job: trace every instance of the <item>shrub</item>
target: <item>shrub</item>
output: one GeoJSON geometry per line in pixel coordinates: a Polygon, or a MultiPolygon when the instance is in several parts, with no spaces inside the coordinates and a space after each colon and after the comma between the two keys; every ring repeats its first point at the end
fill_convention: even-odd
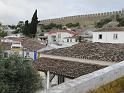
{"type": "Polygon", "coordinates": [[[42,87],[42,83],[40,82],[43,80],[41,80],[37,70],[35,68],[32,63],[33,62],[28,62],[30,61],[23,58],[16,56],[12,56],[6,59],[0,59],[0,93],[33,93],[38,89],[42,87]]]}

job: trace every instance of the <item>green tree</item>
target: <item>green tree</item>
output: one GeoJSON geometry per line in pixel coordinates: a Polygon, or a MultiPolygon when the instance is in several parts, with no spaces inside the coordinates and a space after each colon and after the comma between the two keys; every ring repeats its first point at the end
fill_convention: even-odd
{"type": "Polygon", "coordinates": [[[0,30],[0,37],[4,37],[7,36],[7,32],[5,32],[0,30]]]}
{"type": "Polygon", "coordinates": [[[12,29],[17,29],[17,26],[15,25],[8,25],[8,27],[10,27],[12,29]]]}
{"type": "Polygon", "coordinates": [[[58,29],[62,29],[63,25],[61,24],[57,24],[59,25],[56,25],[57,30],[58,29]]]}
{"type": "Polygon", "coordinates": [[[78,23],[72,24],[74,23],[69,23],[65,25],[70,28],[73,27],[80,27],[80,24],[78,23]]]}
{"type": "Polygon", "coordinates": [[[32,63],[33,62],[29,62],[29,60],[16,56],[11,56],[11,57],[4,59],[0,59],[0,93],[33,93],[38,89],[42,87],[41,80],[37,70],[35,68],[32,63]]]}
{"type": "Polygon", "coordinates": [[[120,18],[118,26],[120,26],[118,27],[124,26],[124,18],[120,18]]]}
{"type": "Polygon", "coordinates": [[[16,28],[17,31],[15,32],[22,32],[24,27],[24,22],[23,21],[19,21],[16,28]]]}
{"type": "Polygon", "coordinates": [[[22,33],[26,36],[30,36],[30,33],[29,30],[30,32],[29,27],[29,23],[27,19],[25,22],[24,28],[22,33]]]}
{"type": "Polygon", "coordinates": [[[118,25],[119,27],[124,26],[124,17],[123,16],[121,17],[118,15],[116,15],[116,20],[120,23],[118,25]]]}
{"type": "Polygon", "coordinates": [[[71,23],[66,24],[67,27],[73,27],[73,24],[71,23]]]}
{"type": "Polygon", "coordinates": [[[3,51],[3,46],[1,40],[0,42],[0,59],[1,59],[3,51]]]}
{"type": "Polygon", "coordinates": [[[33,36],[31,37],[35,37],[35,35],[37,31],[38,18],[37,15],[37,11],[36,9],[33,15],[32,20],[30,24],[30,34],[33,36]]]}
{"type": "Polygon", "coordinates": [[[95,27],[97,28],[101,28],[102,27],[106,24],[112,21],[112,18],[108,18],[100,20],[98,23],[96,23],[95,27]]]}

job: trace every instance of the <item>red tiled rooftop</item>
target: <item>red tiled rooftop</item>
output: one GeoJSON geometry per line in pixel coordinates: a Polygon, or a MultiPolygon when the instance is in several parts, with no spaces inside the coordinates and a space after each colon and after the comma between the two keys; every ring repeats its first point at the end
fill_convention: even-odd
{"type": "Polygon", "coordinates": [[[97,60],[102,61],[115,62],[119,62],[124,60],[124,44],[115,44],[99,43],[87,43],[83,42],[85,43],[80,43],[71,47],[63,48],[59,49],[55,49],[44,52],[45,54],[50,55],[62,56],[67,57],[78,58],[82,59],[97,60]]]}
{"type": "Polygon", "coordinates": [[[68,30],[50,30],[50,31],[46,33],[50,34],[60,32],[66,32],[71,34],[75,34],[73,35],[78,34],[76,32],[68,30]]]}
{"type": "Polygon", "coordinates": [[[50,73],[58,75],[60,75],[70,78],[76,78],[83,75],[90,73],[103,68],[107,66],[102,66],[93,64],[79,63],[81,62],[68,61],[57,59],[45,58],[41,58],[35,61],[34,62],[35,66],[37,70],[45,72],[50,71],[50,73]]]}

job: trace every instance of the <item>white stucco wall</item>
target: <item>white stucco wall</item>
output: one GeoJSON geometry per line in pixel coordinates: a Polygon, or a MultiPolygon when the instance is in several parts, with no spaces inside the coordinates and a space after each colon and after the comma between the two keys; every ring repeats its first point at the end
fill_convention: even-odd
{"type": "Polygon", "coordinates": [[[76,43],[76,38],[69,38],[65,38],[63,39],[64,45],[71,46],[77,44],[78,44],[78,40],[76,43]],[[68,42],[67,43],[67,39],[70,41],[68,42]]]}
{"type": "Polygon", "coordinates": [[[63,39],[66,37],[72,37],[73,35],[74,34],[70,34],[67,32],[56,32],[58,33],[53,33],[48,35],[48,43],[51,44],[52,42],[52,36],[56,36],[56,42],[61,43],[63,43],[63,39]],[[61,38],[58,37],[59,33],[61,37],[61,38]]]}
{"type": "Polygon", "coordinates": [[[93,42],[97,42],[106,43],[124,43],[124,32],[120,32],[118,31],[114,32],[110,31],[112,32],[93,32],[93,42]],[[113,39],[113,35],[116,34],[118,34],[118,39],[113,39]],[[99,39],[99,34],[102,34],[102,39],[99,39]]]}
{"type": "Polygon", "coordinates": [[[23,53],[24,57],[26,57],[26,53],[29,52],[29,56],[26,58],[30,58],[34,60],[34,52],[28,51],[24,51],[24,55],[23,53]]]}
{"type": "Polygon", "coordinates": [[[100,87],[101,86],[111,82],[115,80],[121,78],[119,77],[124,77],[124,61],[113,65],[100,70],[94,72],[80,77],[76,79],[72,80],[69,81],[55,87],[51,88],[51,89],[40,92],[41,93],[85,93],[89,92],[89,91],[100,87]]]}

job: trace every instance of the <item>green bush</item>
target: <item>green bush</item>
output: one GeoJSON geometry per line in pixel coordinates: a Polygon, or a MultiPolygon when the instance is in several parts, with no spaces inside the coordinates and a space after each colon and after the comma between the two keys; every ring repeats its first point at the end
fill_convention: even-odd
{"type": "Polygon", "coordinates": [[[4,37],[7,36],[7,32],[1,31],[0,32],[0,37],[4,37]]]}
{"type": "Polygon", "coordinates": [[[42,84],[41,80],[42,81],[38,73],[38,72],[33,65],[32,62],[28,62],[30,61],[23,58],[15,56],[12,56],[6,59],[0,59],[0,93],[33,93],[40,88],[42,88],[42,84]]]}

